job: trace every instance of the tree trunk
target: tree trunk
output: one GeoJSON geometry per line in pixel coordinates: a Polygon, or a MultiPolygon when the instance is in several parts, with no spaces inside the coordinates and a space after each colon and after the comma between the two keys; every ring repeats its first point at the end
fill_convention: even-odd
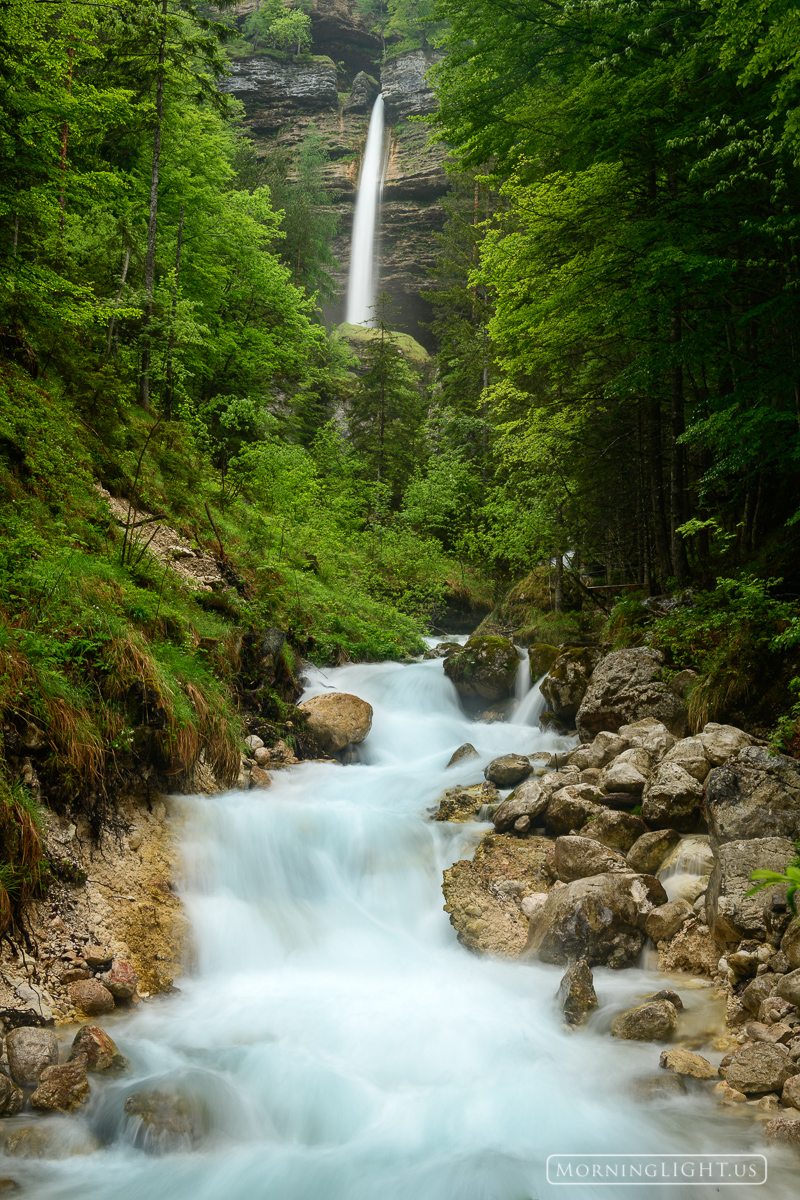
{"type": "Polygon", "coordinates": [[[168,0],[162,0],[162,26],[159,50],[156,95],[156,119],[153,143],[147,248],[145,264],[145,287],[146,303],[140,384],[140,405],[146,411],[150,410],[151,331],[153,307],[154,273],[157,225],[157,209],[162,127],[164,79],[164,68],[166,55],[167,17],[168,0]]]}
{"type": "Polygon", "coordinates": [[[673,360],[670,370],[671,461],[670,478],[670,516],[673,568],[678,587],[685,587],[689,577],[688,561],[684,539],[677,529],[685,520],[685,499],[684,490],[685,460],[684,449],[679,440],[685,429],[684,414],[683,369],[679,359],[681,336],[681,320],[680,305],[676,305],[672,312],[670,328],[670,343],[672,348],[673,360]]]}
{"type": "Polygon", "coordinates": [[[175,324],[178,294],[178,282],[184,218],[184,206],[182,203],[180,211],[177,240],[175,271],[171,312],[171,322],[170,335],[167,356],[166,379],[165,412],[166,419],[171,421],[174,392],[174,385],[172,359],[175,341],[175,324]]]}

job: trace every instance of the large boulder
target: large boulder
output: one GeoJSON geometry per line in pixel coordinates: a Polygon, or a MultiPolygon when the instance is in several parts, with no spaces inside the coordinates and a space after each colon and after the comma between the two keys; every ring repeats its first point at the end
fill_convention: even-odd
{"type": "Polygon", "coordinates": [[[624,756],[619,757],[604,772],[602,778],[602,784],[607,793],[617,793],[621,792],[632,793],[639,795],[643,792],[649,773],[645,774],[633,761],[624,761],[624,756]]]}
{"type": "Polygon", "coordinates": [[[703,1080],[713,1078],[717,1072],[710,1062],[702,1056],[687,1050],[682,1047],[674,1047],[661,1053],[659,1067],[677,1074],[703,1080]]]}
{"type": "Polygon", "coordinates": [[[6,1036],[6,1048],[11,1076],[15,1082],[23,1087],[31,1087],[37,1084],[44,1069],[58,1063],[58,1037],[52,1029],[23,1026],[12,1030],[6,1036]]]}
{"type": "Polygon", "coordinates": [[[662,829],[644,833],[639,837],[627,853],[627,862],[630,869],[640,873],[656,875],[668,854],[681,841],[679,832],[673,829],[662,829]]]}
{"type": "Polygon", "coordinates": [[[601,656],[601,651],[592,647],[566,647],[561,652],[540,684],[540,691],[548,702],[551,710],[561,719],[572,722],[580,706],[587,689],[593,670],[601,656]]]}
{"type": "Polygon", "coordinates": [[[119,1051],[113,1039],[99,1026],[87,1024],[80,1029],[73,1040],[70,1055],[70,1060],[81,1055],[85,1056],[88,1070],[99,1072],[123,1070],[127,1065],[127,1060],[119,1051]]]}
{"type": "Polygon", "coordinates": [[[494,812],[492,820],[496,830],[503,832],[511,829],[519,818],[527,816],[532,822],[543,813],[549,802],[550,797],[537,781],[528,779],[516,788],[494,812]]]}
{"type": "Polygon", "coordinates": [[[15,1116],[20,1112],[24,1102],[24,1093],[14,1082],[5,1075],[0,1072],[0,1117],[10,1117],[15,1116]]]}
{"type": "Polygon", "coordinates": [[[692,831],[696,827],[702,813],[703,788],[696,778],[688,773],[679,763],[662,761],[648,780],[643,791],[642,808],[642,818],[649,826],[663,829],[670,828],[683,833],[692,831]]]}
{"type": "Polygon", "coordinates": [[[663,1041],[672,1037],[678,1020],[677,1008],[668,1000],[654,1000],[620,1014],[612,1021],[611,1032],[614,1037],[627,1040],[650,1041],[663,1041]]]}
{"type": "Polygon", "coordinates": [[[651,910],[645,920],[644,930],[654,943],[670,940],[679,930],[686,921],[693,916],[693,910],[686,900],[676,899],[651,910]]]}
{"type": "Polygon", "coordinates": [[[712,767],[718,767],[742,750],[752,745],[754,739],[742,730],[733,726],[717,724],[712,722],[705,725],[698,738],[712,767]]]}
{"type": "Polygon", "coordinates": [[[554,836],[558,836],[570,833],[574,829],[580,829],[591,818],[597,815],[601,809],[597,804],[581,797],[571,785],[560,789],[551,795],[544,811],[543,823],[547,832],[554,836]]]}
{"type": "Polygon", "coordinates": [[[667,897],[661,884],[653,876],[605,873],[553,889],[530,931],[522,957],[562,965],[583,957],[589,965],[606,965],[612,968],[626,967],[634,964],[645,942],[643,921],[654,906],[666,903],[667,897]]]}
{"type": "Polygon", "coordinates": [[[515,786],[527,778],[532,773],[533,767],[526,756],[515,754],[507,754],[499,758],[495,759],[485,768],[484,775],[485,779],[498,787],[503,789],[515,786]]]}
{"type": "Polygon", "coordinates": [[[309,730],[322,749],[329,754],[338,753],[350,744],[363,742],[371,728],[373,712],[371,705],[358,697],[347,693],[326,693],[302,702],[298,707],[306,716],[309,730]]]}
{"type": "Polygon", "coordinates": [[[646,751],[653,765],[657,765],[676,744],[676,739],[662,722],[652,717],[647,717],[620,728],[617,734],[625,739],[630,748],[639,748],[646,751]]]}
{"type": "Polygon", "coordinates": [[[73,1005],[87,1016],[95,1016],[109,1013],[114,1010],[115,1002],[109,990],[95,979],[73,982],[69,987],[69,995],[73,1005]]]}
{"type": "Polygon", "coordinates": [[[475,635],[444,661],[444,672],[454,684],[460,695],[467,697],[480,697],[489,701],[497,701],[513,695],[519,662],[519,655],[512,641],[503,637],[475,635]]]}
{"type": "Polygon", "coordinates": [[[735,1053],[727,1068],[726,1081],[729,1086],[745,1094],[760,1094],[774,1092],[780,1093],[787,1080],[800,1071],[800,1067],[792,1061],[785,1047],[765,1042],[757,1042],[752,1045],[744,1047],[735,1053]]]}
{"type": "Polygon", "coordinates": [[[687,731],[687,709],[685,703],[666,688],[662,680],[663,654],[653,649],[639,647],[612,652],[604,657],[594,669],[589,686],[576,714],[576,725],[582,742],[589,742],[602,730],[617,732],[623,727],[648,717],[660,722],[676,737],[684,737],[687,731]]]}
{"type": "Polygon", "coordinates": [[[592,815],[582,829],[582,833],[585,838],[595,840],[625,855],[646,831],[646,827],[641,818],[631,813],[604,808],[600,808],[596,814],[592,815]]]}
{"type": "Polygon", "coordinates": [[[597,735],[591,743],[578,747],[569,757],[569,764],[576,767],[580,770],[605,767],[626,750],[630,746],[626,739],[617,734],[604,731],[597,735]]]}
{"type": "Polygon", "coordinates": [[[89,1100],[90,1088],[86,1075],[87,1069],[87,1059],[84,1054],[80,1054],[65,1064],[51,1066],[44,1069],[36,1089],[31,1096],[31,1107],[44,1111],[68,1113],[74,1111],[89,1100]]]}
{"type": "Polygon", "coordinates": [[[746,899],[746,893],[752,889],[751,873],[758,868],[782,872],[793,853],[792,843],[785,839],[773,838],[731,841],[718,846],[706,894],[706,920],[718,942],[737,942],[743,938],[765,939],[767,935],[764,919],[764,908],[770,894],[785,900],[785,885],[777,885],[746,899]]]}
{"type": "Polygon", "coordinates": [[[676,742],[663,758],[662,763],[675,763],[700,783],[704,782],[711,768],[711,763],[699,738],[691,737],[676,742]]]}
{"type": "Polygon", "coordinates": [[[566,1023],[572,1026],[579,1025],[591,1011],[599,1005],[593,982],[592,972],[585,959],[580,959],[577,963],[573,964],[565,974],[560,982],[559,999],[566,1023]]]}
{"type": "Polygon", "coordinates": [[[582,836],[559,836],[555,842],[553,865],[558,879],[565,883],[605,873],[630,873],[624,857],[597,841],[582,836]]]}
{"type": "Polygon", "coordinates": [[[98,976],[99,980],[107,989],[116,1000],[126,1000],[131,999],[136,991],[138,980],[137,973],[129,962],[115,958],[110,969],[98,976]]]}
{"type": "Polygon", "coordinates": [[[198,1143],[208,1131],[209,1124],[207,1112],[196,1097],[165,1089],[139,1092],[130,1095],[125,1102],[125,1112],[134,1122],[134,1141],[142,1148],[158,1152],[191,1148],[198,1143]]]}
{"type": "Polygon", "coordinates": [[[559,648],[548,644],[536,643],[529,646],[529,668],[531,685],[534,686],[550,669],[559,656],[559,648]]]}
{"type": "Polygon", "coordinates": [[[782,838],[792,840],[800,838],[800,762],[783,755],[772,754],[760,747],[748,746],[711,771],[706,781],[706,812],[712,845],[743,839],[782,838]]]}
{"type": "Polygon", "coordinates": [[[360,71],[354,78],[348,101],[344,106],[344,114],[358,114],[362,115],[370,113],[376,98],[380,91],[380,85],[378,81],[364,71],[360,71]]]}

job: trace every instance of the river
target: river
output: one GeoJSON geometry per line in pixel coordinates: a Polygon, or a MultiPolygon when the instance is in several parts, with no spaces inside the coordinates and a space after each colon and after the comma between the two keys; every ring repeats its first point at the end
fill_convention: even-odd
{"type": "MultiPolygon", "coordinates": [[[[550,1153],[627,1152],[687,1153],[764,1150],[756,1124],[716,1107],[706,1090],[644,1102],[636,1081],[658,1075],[659,1046],[615,1041],[608,1032],[612,1016],[666,983],[653,971],[594,972],[601,1009],[579,1033],[565,1030],[554,1000],[562,968],[477,958],[460,947],[442,909],[441,871],[471,851],[487,826],[432,823],[427,813],[444,787],[479,780],[484,765],[502,752],[564,749],[567,741],[531,725],[541,698],[520,688],[517,723],[477,724],[465,717],[439,659],[409,665],[374,664],[311,672],[309,695],[329,687],[357,694],[374,705],[374,727],[351,766],[309,763],[275,773],[271,789],[181,800],[186,865],[183,891],[197,945],[197,966],[176,995],[141,1004],[133,1015],[105,1022],[133,1067],[115,1080],[92,1078],[93,1100],[82,1117],[53,1119],[65,1140],[96,1139],[101,1148],[53,1161],[4,1160],[3,1169],[44,1200],[537,1200],[555,1192],[544,1179],[550,1153]],[[178,1090],[205,1115],[206,1135],[193,1152],[148,1153],[136,1142],[137,1121],[124,1114],[125,1098],[142,1087],[178,1090]],[[482,757],[446,771],[451,753],[464,741],[473,741],[482,757]]],[[[708,1041],[718,1016],[707,987],[677,984],[687,1005],[693,1047],[719,1062],[708,1041]]],[[[795,1195],[788,1151],[777,1148],[769,1184],[759,1193],[780,1200],[795,1195]]],[[[709,1188],[661,1186],[658,1197],[703,1197],[709,1188]]],[[[611,1186],[604,1195],[644,1200],[652,1188],[611,1186]]],[[[580,1200],[604,1194],[583,1184],[566,1193],[580,1200]]]]}

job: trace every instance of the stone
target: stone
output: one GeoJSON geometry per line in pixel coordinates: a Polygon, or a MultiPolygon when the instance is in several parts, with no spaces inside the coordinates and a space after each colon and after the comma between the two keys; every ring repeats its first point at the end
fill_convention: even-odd
{"type": "Polygon", "coordinates": [[[87,1067],[87,1058],[83,1053],[65,1064],[46,1067],[42,1073],[37,1087],[31,1097],[31,1107],[44,1111],[73,1112],[89,1100],[90,1088],[86,1075],[87,1067]]]}
{"type": "Polygon", "coordinates": [[[554,854],[554,867],[557,877],[563,882],[567,883],[608,872],[629,872],[625,859],[611,849],[592,839],[574,836],[561,836],[556,839],[554,854]]]}
{"type": "Polygon", "coordinates": [[[786,1117],[778,1117],[766,1123],[763,1127],[764,1136],[769,1140],[786,1142],[795,1146],[800,1146],[800,1119],[794,1119],[786,1117]]]}
{"type": "Polygon", "coordinates": [[[630,813],[600,808],[582,828],[583,836],[600,842],[624,855],[628,853],[637,840],[647,831],[642,819],[630,813]]]}
{"type": "Polygon", "coordinates": [[[337,72],[335,63],[329,57],[317,55],[309,62],[282,62],[268,55],[251,55],[230,62],[230,74],[217,81],[219,91],[237,96],[248,110],[257,108],[259,134],[276,132],[295,115],[313,110],[336,109],[338,105],[337,72]]]}
{"type": "Polygon", "coordinates": [[[513,643],[507,638],[479,635],[474,635],[444,661],[444,672],[454,684],[460,695],[467,697],[481,697],[491,702],[513,696],[519,662],[519,655],[513,643]]]}
{"type": "Polygon", "coordinates": [[[691,832],[697,825],[702,812],[703,786],[677,763],[663,761],[656,769],[645,785],[642,802],[642,818],[650,827],[674,829],[682,833],[691,832]]]}
{"type": "Polygon", "coordinates": [[[800,1074],[795,1074],[788,1079],[784,1084],[781,1097],[783,1104],[788,1107],[793,1107],[800,1110],[800,1074]]]}
{"type": "Polygon", "coordinates": [[[698,738],[712,767],[718,767],[740,751],[753,745],[753,738],[740,729],[732,726],[718,724],[712,722],[705,725],[698,738]]]}
{"type": "Polygon", "coordinates": [[[788,927],[783,936],[781,943],[781,952],[784,954],[789,965],[793,969],[800,968],[800,922],[794,920],[788,927]]]}
{"type": "Polygon", "coordinates": [[[709,773],[706,783],[706,813],[712,846],[736,840],[763,838],[783,838],[792,841],[800,838],[800,762],[783,755],[777,755],[755,746],[747,746],[709,773]]]}
{"type": "Polygon", "coordinates": [[[532,822],[543,813],[549,802],[549,796],[537,781],[529,779],[516,788],[496,809],[492,817],[493,824],[498,831],[502,832],[512,828],[519,818],[526,817],[532,822]]]}
{"type": "Polygon", "coordinates": [[[691,906],[684,900],[676,899],[654,909],[646,916],[644,928],[647,934],[654,943],[670,940],[688,919],[694,915],[691,906]]]}
{"type": "Polygon", "coordinates": [[[684,1005],[679,995],[671,989],[663,989],[649,996],[646,1000],[651,1001],[665,999],[670,1001],[679,1011],[684,1009],[684,1005]]]}
{"type": "Polygon", "coordinates": [[[264,743],[262,739],[256,735],[250,735],[245,738],[245,743],[252,754],[253,753],[260,749],[264,748],[264,743]]]}
{"type": "Polygon", "coordinates": [[[300,703],[297,708],[307,717],[308,729],[322,749],[329,754],[339,753],[348,745],[363,742],[371,729],[373,712],[371,705],[354,695],[336,692],[323,694],[300,703]]]}
{"type": "Polygon", "coordinates": [[[645,938],[642,926],[647,913],[655,906],[666,902],[667,897],[661,884],[651,876],[607,873],[576,881],[551,890],[535,924],[531,929],[522,957],[562,965],[584,957],[589,966],[606,965],[615,969],[633,965],[641,952],[645,938]]]}
{"type": "Polygon", "coordinates": [[[701,922],[687,922],[670,941],[658,943],[658,960],[659,970],[664,973],[672,973],[676,971],[690,972],[693,976],[703,975],[712,980],[719,974],[719,947],[707,925],[701,922]]]}
{"type": "Polygon", "coordinates": [[[603,785],[608,792],[628,792],[640,794],[643,790],[648,778],[630,762],[624,762],[618,759],[607,768],[603,775],[603,785]]]}
{"type": "Polygon", "coordinates": [[[770,995],[775,982],[775,977],[769,974],[765,974],[753,980],[742,992],[740,998],[743,1005],[750,1013],[757,1014],[764,1000],[770,995]]]}
{"type": "Polygon", "coordinates": [[[704,782],[711,769],[711,763],[699,738],[691,737],[679,741],[667,752],[662,761],[666,763],[675,763],[700,783],[704,782]]]}
{"type": "Polygon", "coordinates": [[[87,967],[68,967],[59,973],[59,980],[63,985],[67,985],[71,983],[92,978],[92,971],[87,967]]]}
{"type": "Polygon", "coordinates": [[[569,646],[564,647],[540,685],[540,690],[552,710],[560,720],[572,722],[585,695],[592,672],[601,656],[601,651],[592,647],[580,647],[569,646]]]}
{"type": "Polygon", "coordinates": [[[611,1030],[612,1036],[626,1040],[649,1041],[660,1041],[671,1037],[677,1024],[679,1014],[671,1002],[663,1000],[649,1002],[627,1011],[617,1016],[612,1023],[611,1030]]]}
{"type": "Polygon", "coordinates": [[[528,833],[531,827],[531,821],[529,816],[523,815],[516,819],[512,827],[514,832],[523,835],[528,833]]]}
{"type": "Polygon", "coordinates": [[[112,961],[113,955],[105,947],[94,945],[88,945],[83,949],[82,954],[83,960],[93,967],[96,968],[106,965],[112,961]]]}
{"type": "Polygon", "coordinates": [[[401,117],[431,113],[436,110],[438,103],[427,78],[428,71],[440,59],[441,55],[425,53],[421,50],[411,50],[393,57],[382,65],[380,77],[387,121],[394,122],[401,117]]]}
{"type": "Polygon", "coordinates": [[[453,754],[447,764],[448,768],[473,758],[479,757],[477,750],[471,743],[468,742],[461,745],[453,754]]]}
{"type": "Polygon", "coordinates": [[[752,1045],[744,1047],[734,1054],[727,1068],[726,1079],[728,1085],[746,1094],[759,1094],[771,1092],[781,1092],[786,1081],[797,1072],[797,1066],[792,1061],[785,1049],[776,1045],[764,1042],[759,1042],[752,1045]]]}
{"type": "Polygon", "coordinates": [[[782,976],[779,980],[775,989],[778,996],[795,1006],[800,1006],[800,968],[782,976]]]}
{"type": "Polygon", "coordinates": [[[192,1098],[171,1090],[161,1089],[134,1093],[125,1100],[125,1113],[138,1123],[135,1139],[136,1144],[142,1148],[161,1151],[189,1148],[197,1144],[208,1131],[208,1118],[201,1105],[192,1098]]]}
{"type": "Polygon", "coordinates": [[[544,811],[543,823],[547,832],[554,836],[564,835],[575,829],[579,829],[585,825],[588,820],[600,811],[598,805],[579,797],[571,785],[560,789],[551,796],[544,811]]]}
{"type": "Polygon", "coordinates": [[[17,1084],[0,1072],[0,1117],[9,1117],[16,1116],[22,1108],[24,1100],[24,1094],[17,1084]]]}
{"type": "Polygon", "coordinates": [[[641,873],[655,875],[674,846],[680,842],[680,833],[673,829],[660,829],[642,834],[627,853],[627,863],[631,870],[641,873]]]}
{"type": "Polygon", "coordinates": [[[256,748],[253,754],[254,760],[259,767],[265,768],[270,760],[270,751],[264,746],[256,748]]]}
{"type": "Polygon", "coordinates": [[[602,730],[617,732],[623,727],[649,717],[663,724],[673,736],[680,738],[687,733],[687,711],[685,703],[667,689],[661,679],[663,660],[661,652],[649,648],[637,647],[612,652],[601,659],[594,670],[587,690],[576,715],[576,723],[581,742],[589,742],[602,730]]]}
{"type": "Polygon", "coordinates": [[[771,1023],[780,1022],[793,1014],[794,1006],[789,1002],[776,995],[769,995],[762,1003],[757,1014],[759,1021],[771,1023]]]}
{"type": "Polygon", "coordinates": [[[617,734],[604,731],[598,734],[591,743],[578,747],[569,757],[569,763],[576,766],[582,770],[588,768],[603,768],[630,747],[626,739],[617,734]]]}
{"type": "Polygon", "coordinates": [[[535,686],[542,677],[547,674],[552,666],[559,656],[560,652],[557,647],[541,643],[534,643],[529,648],[529,669],[531,686],[535,686]]]}
{"type": "Polygon", "coordinates": [[[88,980],[74,983],[69,986],[69,996],[73,1005],[88,1016],[102,1015],[113,1011],[115,1005],[114,998],[105,986],[95,980],[88,980]]]}
{"type": "Polygon", "coordinates": [[[664,724],[652,717],[647,717],[620,728],[619,733],[628,741],[630,748],[640,748],[646,751],[651,761],[655,765],[662,761],[668,752],[676,743],[676,738],[672,735],[664,724]]]}
{"type": "Polygon", "coordinates": [[[130,1000],[136,991],[138,980],[137,973],[129,962],[115,958],[110,969],[97,977],[99,982],[111,993],[115,1000],[130,1000]]]}
{"type": "Polygon", "coordinates": [[[485,769],[483,777],[488,781],[503,789],[513,787],[522,782],[532,773],[533,768],[527,757],[515,754],[509,754],[493,760],[485,769]]]}
{"type": "Polygon", "coordinates": [[[715,864],[709,879],[706,895],[706,920],[718,942],[737,942],[744,938],[754,938],[762,942],[767,936],[764,920],[764,905],[767,894],[773,892],[785,898],[785,885],[766,890],[748,898],[745,894],[752,889],[751,873],[758,868],[782,872],[794,852],[791,842],[778,838],[730,841],[717,846],[715,864]]]}
{"type": "Polygon", "coordinates": [[[23,1087],[31,1087],[37,1084],[44,1069],[58,1063],[58,1038],[52,1029],[24,1026],[11,1030],[6,1037],[6,1048],[11,1076],[16,1083],[23,1087]]]}
{"type": "Polygon", "coordinates": [[[437,801],[438,807],[433,817],[436,821],[468,822],[476,820],[483,806],[497,803],[499,796],[498,789],[488,782],[465,787],[460,785],[445,791],[437,801]]]}
{"type": "Polygon", "coordinates": [[[353,81],[349,98],[344,107],[344,114],[370,114],[377,96],[380,92],[380,85],[377,80],[363,71],[359,71],[353,81]]]}
{"type": "Polygon", "coordinates": [[[127,1060],[119,1051],[115,1043],[105,1030],[98,1026],[88,1024],[81,1027],[72,1042],[70,1060],[80,1055],[86,1058],[87,1070],[99,1072],[123,1070],[127,1066],[127,1060]]]}
{"type": "Polygon", "coordinates": [[[670,1100],[677,1096],[685,1096],[688,1090],[683,1076],[671,1073],[661,1075],[639,1080],[635,1084],[635,1091],[638,1098],[648,1102],[670,1100]]]}
{"type": "Polygon", "coordinates": [[[598,1001],[593,984],[593,978],[591,970],[585,959],[579,959],[565,974],[560,982],[559,1000],[566,1023],[572,1026],[579,1025],[592,1010],[598,1007],[598,1001]]]}
{"type": "Polygon", "coordinates": [[[712,1078],[717,1074],[716,1070],[709,1061],[700,1055],[689,1051],[681,1047],[674,1047],[661,1053],[660,1060],[660,1067],[678,1074],[702,1080],[712,1078]]]}
{"type": "Polygon", "coordinates": [[[272,783],[272,776],[260,766],[256,764],[250,768],[250,788],[260,789],[263,790],[269,788],[272,783]]]}

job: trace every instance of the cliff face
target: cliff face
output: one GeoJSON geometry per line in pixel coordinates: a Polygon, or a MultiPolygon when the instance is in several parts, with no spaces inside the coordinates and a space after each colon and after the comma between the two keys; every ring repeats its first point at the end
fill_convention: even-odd
{"type": "Polygon", "coordinates": [[[371,106],[364,98],[372,91],[362,77],[352,92],[337,91],[337,63],[343,64],[348,79],[359,70],[379,81],[384,96],[386,123],[384,188],[379,233],[380,274],[378,289],[386,289],[399,313],[401,327],[429,349],[433,348],[431,335],[422,323],[430,320],[430,306],[419,294],[431,284],[426,269],[432,265],[436,251],[435,235],[445,224],[440,201],[447,188],[443,148],[429,145],[428,129],[407,119],[434,111],[436,102],[425,75],[437,59],[418,50],[401,55],[380,66],[380,40],[369,32],[353,0],[317,0],[312,16],[315,56],[307,63],[287,63],[262,53],[236,61],[222,89],[236,95],[244,103],[246,124],[259,148],[298,146],[312,120],[321,135],[330,160],[325,183],[335,194],[341,222],[332,249],[340,267],[335,274],[338,294],[324,312],[331,325],[344,321],[354,203],[371,106]]]}

